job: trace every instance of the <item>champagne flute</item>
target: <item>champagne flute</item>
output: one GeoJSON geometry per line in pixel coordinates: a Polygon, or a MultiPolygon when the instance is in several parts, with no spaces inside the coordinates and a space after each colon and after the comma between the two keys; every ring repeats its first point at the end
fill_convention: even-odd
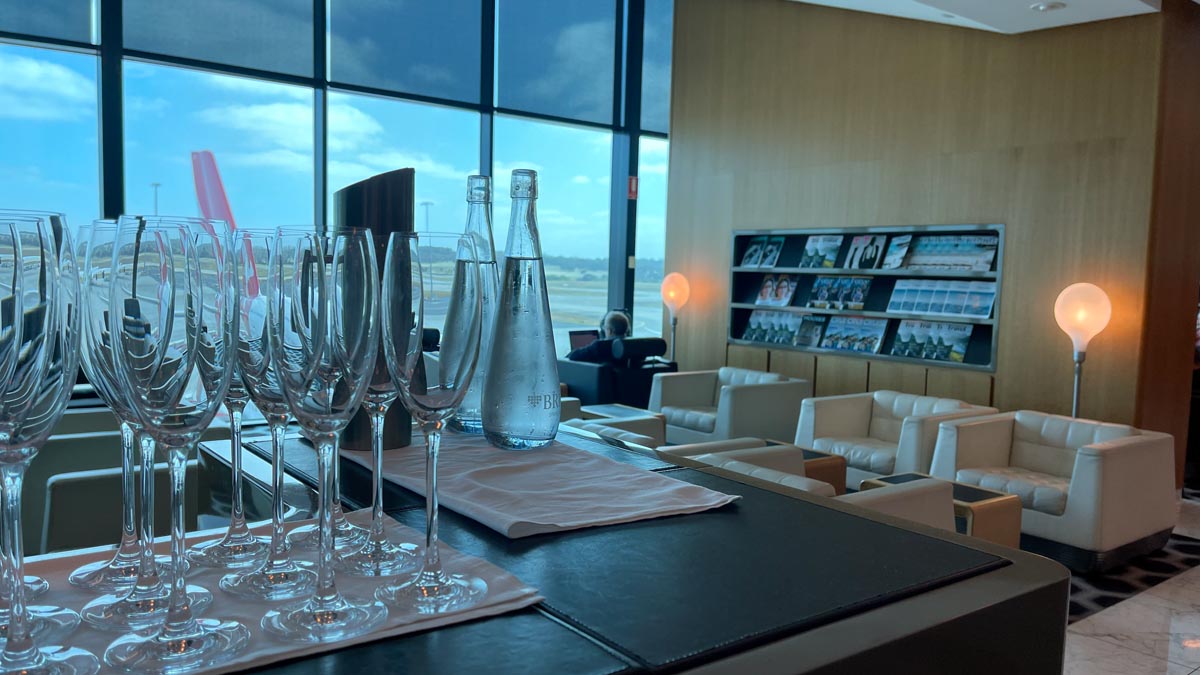
{"type": "Polygon", "coordinates": [[[79,275],[70,238],[61,218],[9,215],[0,220],[0,277],[0,325],[0,357],[0,435],[0,490],[2,501],[4,571],[10,596],[3,651],[0,655],[0,673],[47,673],[61,675],[91,675],[99,670],[99,662],[93,654],[79,648],[38,646],[69,635],[81,621],[72,610],[54,607],[31,608],[26,604],[21,507],[21,491],[25,471],[60,419],[74,385],[78,366],[79,340],[79,275]]]}
{"type": "Polygon", "coordinates": [[[422,428],[426,443],[426,536],[421,569],[412,579],[379,587],[375,596],[386,603],[415,609],[420,613],[438,613],[462,609],[480,601],[488,591],[483,579],[445,572],[440,559],[438,536],[437,461],[441,437],[447,422],[465,397],[478,360],[481,332],[481,294],[479,262],[473,240],[460,235],[394,233],[389,240],[384,269],[383,342],[390,372],[398,384],[402,402],[422,428]],[[440,328],[442,339],[436,376],[425,371],[422,333],[426,326],[440,328]]]}
{"type": "Polygon", "coordinates": [[[319,552],[317,564],[318,581],[312,597],[268,612],[262,619],[262,629],[284,639],[306,642],[320,642],[343,639],[367,632],[386,620],[387,608],[378,601],[345,596],[336,589],[334,568],[333,467],[337,459],[337,437],[359,408],[370,380],[378,345],[378,271],[370,232],[359,229],[348,229],[325,235],[278,230],[270,280],[269,333],[271,352],[292,414],[318,451],[319,508],[318,512],[319,552]]]}
{"type": "Polygon", "coordinates": [[[249,629],[236,621],[194,618],[186,585],[184,493],[187,460],[223,402],[232,376],[233,340],[229,330],[236,328],[236,289],[228,260],[230,239],[212,228],[169,223],[151,224],[142,219],[119,223],[112,263],[113,282],[110,303],[110,326],[118,375],[147,430],[168,453],[171,482],[171,560],[173,571],[169,604],[164,623],[154,629],[131,633],[112,642],[103,656],[108,665],[137,673],[173,674],[205,668],[231,659],[249,642],[249,629]]]}
{"type": "Polygon", "coordinates": [[[240,295],[237,352],[236,357],[252,400],[269,423],[272,446],[272,532],[268,556],[260,565],[252,570],[232,573],[220,579],[220,588],[239,596],[268,600],[281,600],[302,597],[312,592],[316,582],[316,574],[292,560],[284,528],[284,439],[290,412],[269,346],[268,321],[270,292],[267,287],[275,248],[274,233],[259,233],[239,230],[235,235],[232,260],[237,267],[237,282],[240,295]]]}

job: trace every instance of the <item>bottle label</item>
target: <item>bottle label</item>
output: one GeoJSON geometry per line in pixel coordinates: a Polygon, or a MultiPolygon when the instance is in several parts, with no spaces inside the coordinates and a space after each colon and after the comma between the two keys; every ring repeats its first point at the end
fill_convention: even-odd
{"type": "Polygon", "coordinates": [[[552,394],[533,394],[528,397],[528,402],[531,407],[547,410],[559,408],[561,395],[557,392],[552,394]]]}

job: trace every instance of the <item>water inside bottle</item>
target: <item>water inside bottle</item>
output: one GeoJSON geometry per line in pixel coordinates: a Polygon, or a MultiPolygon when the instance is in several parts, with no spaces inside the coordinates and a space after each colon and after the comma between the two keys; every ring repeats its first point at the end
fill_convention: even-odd
{"type": "Polygon", "coordinates": [[[486,384],[490,370],[491,352],[491,342],[499,300],[499,283],[497,265],[496,261],[482,262],[479,266],[482,313],[480,353],[474,376],[461,404],[450,424],[459,431],[475,434],[483,434],[482,411],[483,388],[486,384]]]}

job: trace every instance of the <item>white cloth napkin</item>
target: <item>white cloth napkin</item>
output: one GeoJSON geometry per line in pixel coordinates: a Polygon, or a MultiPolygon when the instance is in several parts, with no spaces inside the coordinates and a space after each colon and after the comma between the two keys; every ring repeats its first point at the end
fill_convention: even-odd
{"type": "MultiPolygon", "coordinates": [[[[187,576],[188,584],[206,587],[213,595],[213,602],[198,618],[236,619],[250,629],[249,646],[233,660],[200,672],[208,674],[238,671],[363,643],[506,613],[530,606],[543,600],[537,591],[502,569],[482,559],[461,553],[443,543],[440,548],[443,565],[448,572],[468,574],[482,578],[488,584],[488,593],[480,604],[460,611],[436,615],[425,615],[390,607],[386,622],[370,633],[346,640],[322,644],[299,644],[282,641],[261,630],[260,622],[266,610],[295,601],[262,602],[242,599],[220,590],[218,583],[224,572],[193,565],[187,576]]],[[[103,550],[93,549],[75,554],[32,557],[26,567],[26,573],[41,575],[49,581],[51,591],[33,601],[32,605],[55,605],[78,610],[97,595],[71,586],[67,580],[72,570],[85,563],[111,557],[112,548],[103,550]]],[[[102,660],[106,647],[122,634],[95,630],[85,623],[64,641],[71,646],[87,649],[102,660]]],[[[364,578],[338,573],[335,581],[342,594],[367,598],[384,582],[392,579],[364,578]]],[[[388,532],[394,542],[423,543],[423,535],[388,518],[388,532]]],[[[369,509],[347,515],[352,521],[365,526],[369,521],[369,509]]],[[[292,551],[298,559],[315,560],[315,552],[292,551]]],[[[189,537],[189,544],[218,536],[211,533],[189,537]]],[[[162,554],[170,550],[164,541],[155,546],[162,554]]],[[[263,526],[255,528],[257,534],[267,535],[270,531],[263,526]]],[[[312,521],[288,523],[289,530],[312,521]]],[[[120,672],[102,665],[101,674],[120,672]]]]}
{"type": "MultiPolygon", "coordinates": [[[[447,431],[443,433],[438,466],[438,493],[440,504],[513,539],[543,533],[628,522],[665,516],[700,512],[727,504],[739,498],[612,460],[556,441],[540,449],[508,452],[489,445],[483,437],[447,431]]],[[[425,438],[415,432],[412,446],[384,452],[383,467],[385,478],[423,496],[425,488],[425,438]]],[[[370,469],[372,465],[370,453],[343,450],[341,455],[370,469]]]]}

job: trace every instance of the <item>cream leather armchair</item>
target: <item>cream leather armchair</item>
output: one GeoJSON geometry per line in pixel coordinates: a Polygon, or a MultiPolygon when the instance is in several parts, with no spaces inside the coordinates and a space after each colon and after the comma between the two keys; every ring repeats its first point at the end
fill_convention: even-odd
{"type": "Polygon", "coordinates": [[[625,418],[582,419],[578,418],[564,420],[561,425],[580,429],[652,450],[664,443],[664,425],[661,417],[654,415],[643,415],[625,418]]]}
{"type": "Polygon", "coordinates": [[[908,472],[929,473],[940,422],[957,418],[994,414],[995,408],[971,405],[955,399],[921,396],[886,390],[865,393],[806,399],[802,405],[795,437],[795,445],[844,456],[847,462],[847,488],[857,489],[861,481],[883,475],[908,472]]]}
{"type": "Polygon", "coordinates": [[[1107,569],[1137,555],[1163,547],[1177,519],[1177,496],[1174,483],[1174,447],[1172,435],[1125,426],[1028,411],[1020,411],[942,423],[932,465],[933,476],[1018,495],[1022,503],[1022,545],[1052,556],[1076,570],[1107,569]]]}
{"type": "Polygon", "coordinates": [[[648,409],[663,414],[666,422],[666,441],[675,444],[696,443],[748,436],[767,438],[787,438],[795,428],[801,401],[812,395],[812,384],[806,380],[789,378],[783,375],[733,367],[724,367],[719,370],[656,374],[652,384],[648,409]]]}

